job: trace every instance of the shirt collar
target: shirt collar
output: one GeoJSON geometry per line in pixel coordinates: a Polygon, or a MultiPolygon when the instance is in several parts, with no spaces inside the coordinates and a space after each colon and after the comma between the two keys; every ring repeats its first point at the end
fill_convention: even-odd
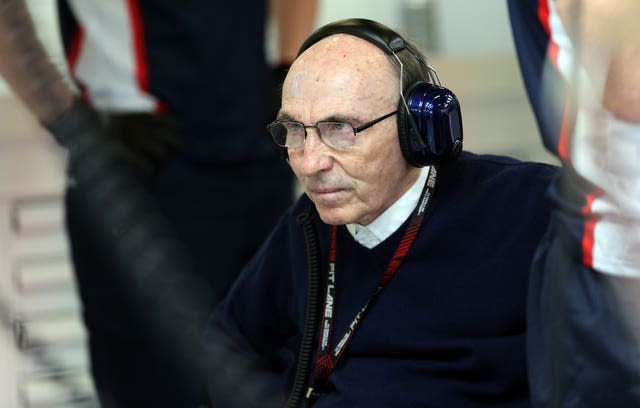
{"type": "Polygon", "coordinates": [[[410,189],[405,192],[402,196],[377,218],[367,226],[363,226],[358,224],[346,224],[347,229],[353,238],[359,243],[367,248],[371,249],[381,243],[397,230],[406,220],[415,208],[417,204],[429,173],[429,168],[428,166],[421,169],[420,176],[410,189]]]}

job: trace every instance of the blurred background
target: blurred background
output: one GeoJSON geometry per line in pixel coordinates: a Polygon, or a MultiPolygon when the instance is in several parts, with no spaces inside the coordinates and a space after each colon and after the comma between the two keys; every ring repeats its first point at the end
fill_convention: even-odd
{"type": "MultiPolygon", "coordinates": [[[[89,372],[84,330],[70,264],[64,229],[61,196],[64,185],[64,155],[0,79],[0,406],[4,408],[41,407],[97,407],[89,372]]],[[[556,162],[543,148],[523,87],[516,59],[504,0],[485,0],[481,2],[457,0],[321,0],[316,26],[336,19],[358,17],[375,19],[403,32],[425,50],[443,85],[454,91],[460,99],[464,124],[465,148],[472,151],[505,154],[528,160],[556,162]]],[[[55,6],[53,0],[29,0],[29,5],[41,37],[56,64],[63,70],[60,37],[55,24],[55,6]]],[[[273,46],[270,42],[265,45],[270,52],[273,46]]]]}

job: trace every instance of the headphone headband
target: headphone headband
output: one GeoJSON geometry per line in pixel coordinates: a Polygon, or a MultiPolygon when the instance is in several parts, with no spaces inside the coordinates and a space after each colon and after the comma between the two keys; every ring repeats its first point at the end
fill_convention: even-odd
{"type": "Polygon", "coordinates": [[[416,52],[402,36],[390,28],[376,21],[365,19],[352,18],[336,21],[319,28],[311,34],[298,50],[297,57],[313,45],[324,38],[337,34],[346,34],[359,37],[372,43],[389,55],[393,55],[399,61],[398,57],[396,53],[405,49],[409,51],[414,57],[424,68],[431,82],[435,84],[440,84],[437,74],[433,68],[429,66],[425,60],[416,52]]]}
{"type": "Polygon", "coordinates": [[[314,44],[324,38],[336,34],[348,34],[360,37],[369,41],[375,44],[384,51],[389,54],[393,54],[405,48],[408,48],[406,41],[399,34],[382,24],[371,20],[363,19],[345,19],[328,24],[318,29],[308,37],[306,41],[301,46],[298,52],[298,56],[314,44]]]}

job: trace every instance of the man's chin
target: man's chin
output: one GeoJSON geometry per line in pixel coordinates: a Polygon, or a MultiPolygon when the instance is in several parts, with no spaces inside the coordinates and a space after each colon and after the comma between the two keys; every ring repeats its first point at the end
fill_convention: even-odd
{"type": "Polygon", "coordinates": [[[324,207],[316,205],[320,217],[324,223],[331,225],[343,225],[350,224],[356,222],[356,220],[352,213],[347,210],[340,208],[324,207]]]}

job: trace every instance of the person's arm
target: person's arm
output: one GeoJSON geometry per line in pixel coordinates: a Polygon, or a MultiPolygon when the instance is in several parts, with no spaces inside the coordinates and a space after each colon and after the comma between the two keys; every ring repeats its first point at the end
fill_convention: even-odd
{"type": "MultiPolygon", "coordinates": [[[[550,0],[549,5],[554,7],[570,42],[563,35],[553,36],[557,20],[549,19],[552,39],[563,55],[576,58],[571,65],[547,49],[548,62],[563,75],[586,74],[587,81],[578,83],[579,76],[565,78],[567,89],[577,91],[566,106],[571,110],[557,112],[559,118],[566,112],[574,111],[577,125],[569,129],[567,154],[564,159],[562,174],[552,191],[562,199],[562,204],[556,206],[548,237],[541,244],[533,264],[529,289],[527,348],[532,407],[567,406],[578,401],[584,406],[640,406],[640,362],[637,357],[640,353],[640,282],[638,268],[639,229],[638,194],[640,122],[640,25],[637,21],[640,11],[639,0],[550,0]],[[585,206],[585,198],[594,200],[585,206]]],[[[550,92],[542,93],[537,108],[552,106],[550,92]]],[[[537,44],[531,29],[529,42],[519,41],[525,53],[527,45],[537,44]]],[[[516,12],[517,0],[510,3],[516,12]]]]}
{"type": "Polygon", "coordinates": [[[140,184],[129,167],[122,165],[105,146],[101,137],[102,129],[96,112],[79,100],[49,59],[36,35],[31,18],[23,0],[0,0],[0,72],[14,92],[37,118],[68,151],[68,170],[74,181],[75,188],[82,192],[82,206],[79,210],[88,218],[96,221],[91,226],[96,238],[102,242],[108,242],[109,254],[123,267],[114,271],[115,279],[127,279],[127,284],[136,294],[141,309],[152,310],[157,306],[158,299],[162,299],[162,313],[146,316],[150,323],[149,330],[155,331],[158,338],[168,339],[157,344],[169,355],[175,356],[175,364],[185,378],[204,381],[206,367],[203,360],[198,366],[187,366],[181,357],[199,344],[198,330],[210,311],[206,300],[209,295],[201,291],[204,286],[191,271],[190,254],[178,238],[155,201],[140,184]]]}
{"type": "Polygon", "coordinates": [[[14,92],[38,119],[43,125],[50,125],[72,106],[74,98],[74,91],[66,84],[62,75],[50,60],[36,34],[31,17],[29,13],[24,0],[0,0],[0,73],[14,92]]]}
{"type": "Polygon", "coordinates": [[[271,88],[269,105],[266,110],[269,120],[274,119],[280,107],[281,99],[281,88],[289,68],[296,56],[300,46],[314,28],[317,10],[318,0],[269,0],[269,16],[276,29],[276,39],[277,53],[270,69],[270,84],[271,88]]]}
{"type": "Polygon", "coordinates": [[[577,45],[581,61],[593,80],[604,89],[602,104],[618,119],[633,123],[640,123],[640,61],[640,25],[637,20],[640,15],[640,2],[636,0],[556,0],[558,12],[573,43],[577,45]]]}
{"type": "Polygon", "coordinates": [[[278,60],[275,62],[279,65],[290,65],[295,58],[299,47],[312,31],[314,27],[318,6],[318,0],[271,0],[271,14],[274,19],[277,26],[277,30],[278,60]]]}

